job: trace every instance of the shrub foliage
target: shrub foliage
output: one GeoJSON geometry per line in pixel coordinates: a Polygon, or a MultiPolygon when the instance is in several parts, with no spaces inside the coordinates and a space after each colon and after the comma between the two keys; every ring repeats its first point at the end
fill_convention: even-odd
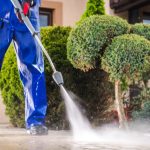
{"type": "Polygon", "coordinates": [[[131,29],[131,33],[136,34],[142,36],[143,36],[147,39],[150,40],[150,25],[143,24],[141,23],[137,23],[139,24],[132,25],[131,29]]]}
{"type": "Polygon", "coordinates": [[[132,117],[135,119],[140,120],[150,121],[150,101],[145,101],[147,102],[143,102],[141,110],[137,111],[135,111],[132,113],[132,117]]]}
{"type": "Polygon", "coordinates": [[[139,119],[150,120],[150,114],[149,116],[150,112],[150,108],[149,110],[150,102],[150,88],[146,87],[145,87],[138,96],[134,97],[131,102],[132,108],[132,115],[133,119],[139,119]]]}
{"type": "Polygon", "coordinates": [[[110,44],[106,50],[102,59],[102,68],[107,72],[110,74],[110,78],[112,81],[117,80],[119,80],[123,82],[128,83],[133,80],[140,79],[143,73],[150,69],[149,65],[150,63],[150,42],[144,38],[140,36],[132,34],[128,34],[120,36],[119,36],[113,39],[112,43],[110,44]]]}
{"type": "Polygon", "coordinates": [[[100,57],[101,57],[105,48],[111,41],[113,37],[128,33],[129,27],[128,23],[120,18],[119,17],[107,16],[104,15],[100,16],[96,15],[90,17],[83,20],[72,30],[68,39],[67,48],[67,54],[68,58],[75,68],[78,68],[84,71],[87,71],[91,69],[96,67],[97,64],[99,64],[100,57]]]}

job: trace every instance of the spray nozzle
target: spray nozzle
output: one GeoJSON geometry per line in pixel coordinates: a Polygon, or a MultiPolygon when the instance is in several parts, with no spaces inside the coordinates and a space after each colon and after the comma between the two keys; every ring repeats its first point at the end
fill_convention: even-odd
{"type": "Polygon", "coordinates": [[[64,84],[63,77],[61,73],[62,72],[55,71],[52,76],[53,76],[53,78],[56,83],[56,84],[60,86],[60,85],[64,84]]]}

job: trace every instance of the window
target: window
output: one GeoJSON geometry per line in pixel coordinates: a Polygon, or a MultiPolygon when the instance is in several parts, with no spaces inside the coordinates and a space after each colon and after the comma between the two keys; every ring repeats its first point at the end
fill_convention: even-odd
{"type": "Polygon", "coordinates": [[[40,26],[42,27],[46,26],[53,25],[53,10],[51,9],[40,8],[40,26]]]}
{"type": "Polygon", "coordinates": [[[150,24],[150,13],[143,13],[143,23],[146,24],[150,24]]]}

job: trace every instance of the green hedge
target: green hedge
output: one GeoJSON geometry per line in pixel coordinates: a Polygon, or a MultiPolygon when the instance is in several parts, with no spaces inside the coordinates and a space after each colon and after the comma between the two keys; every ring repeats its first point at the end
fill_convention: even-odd
{"type": "Polygon", "coordinates": [[[150,70],[150,61],[149,57],[150,51],[150,42],[146,39],[145,38],[135,34],[128,34],[120,36],[119,36],[113,39],[112,43],[110,44],[106,50],[102,59],[102,68],[110,74],[110,78],[112,81],[117,80],[119,80],[125,83],[129,83],[132,81],[138,80],[142,78],[143,73],[149,70],[150,70]]]}
{"type": "MultiPolygon", "coordinates": [[[[69,35],[70,29],[69,27],[45,27],[47,28],[42,28],[41,33],[41,38],[43,43],[51,57],[57,69],[62,72],[64,79],[66,88],[72,91],[79,96],[82,100],[77,101],[88,111],[84,111],[90,120],[91,120],[97,124],[105,120],[102,116],[103,116],[104,112],[109,106],[112,101],[112,91],[113,87],[108,81],[108,77],[106,73],[100,70],[94,70],[87,73],[82,72],[73,68],[71,64],[67,59],[67,54],[66,47],[67,39],[69,35]]],[[[9,115],[11,122],[14,126],[23,127],[24,125],[24,103],[23,92],[18,73],[16,63],[16,59],[13,47],[10,47],[5,57],[4,62],[0,76],[0,86],[6,107],[7,114],[9,115]]],[[[66,117],[64,105],[64,101],[62,99],[59,93],[60,93],[58,86],[53,82],[52,75],[52,70],[47,60],[44,55],[45,61],[46,84],[47,86],[48,108],[47,113],[46,122],[49,127],[53,129],[63,129],[68,127],[68,123],[66,117]]]]}
{"type": "Polygon", "coordinates": [[[150,25],[148,25],[141,23],[136,24],[131,26],[131,31],[130,32],[134,34],[139,34],[137,35],[143,36],[147,39],[150,40],[150,25]]]}
{"type": "MultiPolygon", "coordinates": [[[[47,50],[52,59],[53,62],[58,71],[62,72],[64,79],[65,85],[68,87],[70,85],[71,81],[71,76],[70,72],[72,72],[72,67],[68,60],[66,58],[66,44],[68,36],[71,29],[70,27],[45,27],[47,28],[42,28],[41,32],[41,36],[42,42],[44,46],[47,50]]],[[[47,60],[47,59],[44,55],[45,63],[46,82],[47,88],[48,106],[46,120],[47,123],[50,127],[55,129],[56,128],[60,129],[61,128],[66,128],[62,126],[66,126],[65,112],[64,103],[59,93],[60,93],[59,90],[58,86],[53,82],[52,75],[52,70],[48,61],[47,60]]],[[[74,85],[71,86],[74,87],[74,85]]]]}
{"type": "Polygon", "coordinates": [[[124,20],[118,17],[103,15],[100,16],[96,15],[87,18],[78,23],[76,27],[72,30],[68,39],[67,48],[67,54],[68,58],[75,68],[78,68],[84,71],[87,71],[91,69],[96,67],[99,62],[100,58],[103,53],[105,48],[111,41],[115,36],[117,36],[128,33],[129,29],[129,27],[128,23],[124,20]]]}

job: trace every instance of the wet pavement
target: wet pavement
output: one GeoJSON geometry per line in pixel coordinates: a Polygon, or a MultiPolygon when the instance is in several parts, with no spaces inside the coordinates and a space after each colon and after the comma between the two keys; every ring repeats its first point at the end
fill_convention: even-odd
{"type": "Polygon", "coordinates": [[[136,146],[132,145],[125,144],[125,145],[118,142],[119,143],[111,143],[111,144],[106,141],[103,143],[93,143],[77,142],[73,141],[73,139],[71,133],[68,131],[49,131],[49,135],[47,136],[31,136],[27,134],[25,129],[11,128],[13,127],[6,126],[8,127],[0,125],[0,150],[150,150],[150,144],[148,145],[143,145],[137,144],[136,146]]]}
{"type": "Polygon", "coordinates": [[[68,144],[71,139],[69,138],[71,137],[69,132],[63,131],[49,131],[49,135],[47,136],[32,136],[27,134],[25,129],[11,128],[13,127],[2,128],[1,126],[0,131],[0,150],[69,150],[69,144],[68,144]]]}

